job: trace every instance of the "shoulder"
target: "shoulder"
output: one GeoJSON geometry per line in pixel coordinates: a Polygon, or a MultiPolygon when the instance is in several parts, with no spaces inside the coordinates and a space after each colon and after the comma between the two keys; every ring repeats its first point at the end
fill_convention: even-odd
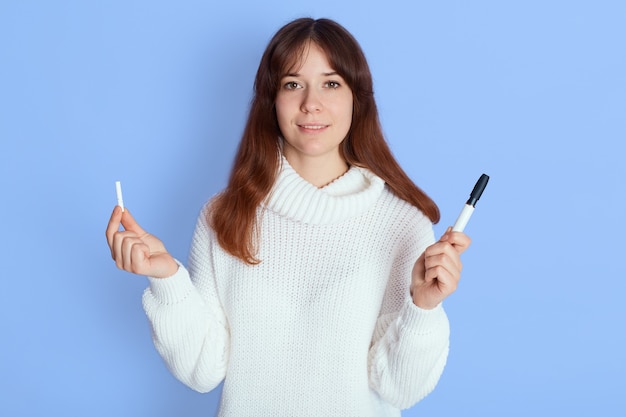
{"type": "Polygon", "coordinates": [[[422,249],[434,241],[433,223],[420,209],[399,197],[387,186],[385,186],[378,203],[379,216],[385,218],[390,230],[395,230],[400,242],[404,242],[404,244],[414,244],[418,246],[422,249]]]}
{"type": "Polygon", "coordinates": [[[389,215],[409,223],[426,227],[432,227],[432,223],[428,217],[418,208],[405,200],[399,197],[393,192],[389,186],[385,185],[380,198],[380,204],[389,215]]]}
{"type": "Polygon", "coordinates": [[[219,198],[220,194],[216,194],[207,201],[201,208],[197,218],[195,233],[197,234],[209,236],[214,234],[213,228],[211,226],[211,217],[214,210],[214,203],[218,197],[219,198]]]}

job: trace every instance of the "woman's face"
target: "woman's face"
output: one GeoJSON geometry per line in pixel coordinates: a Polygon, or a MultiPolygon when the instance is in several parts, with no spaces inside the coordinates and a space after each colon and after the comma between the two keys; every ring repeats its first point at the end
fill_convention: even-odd
{"type": "Polygon", "coordinates": [[[315,43],[311,42],[306,48],[300,67],[283,77],[276,98],[276,113],[280,130],[284,139],[284,154],[289,162],[293,157],[300,160],[312,157],[340,158],[339,146],[346,137],[351,126],[353,107],[353,96],[350,88],[342,77],[338,75],[330,65],[324,52],[315,43]]]}

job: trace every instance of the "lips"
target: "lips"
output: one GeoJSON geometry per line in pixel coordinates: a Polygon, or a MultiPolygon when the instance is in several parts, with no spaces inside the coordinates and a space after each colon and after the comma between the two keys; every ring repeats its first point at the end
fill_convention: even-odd
{"type": "Polygon", "coordinates": [[[330,125],[322,124],[298,124],[298,127],[302,128],[300,129],[311,130],[321,130],[328,127],[330,125]]]}

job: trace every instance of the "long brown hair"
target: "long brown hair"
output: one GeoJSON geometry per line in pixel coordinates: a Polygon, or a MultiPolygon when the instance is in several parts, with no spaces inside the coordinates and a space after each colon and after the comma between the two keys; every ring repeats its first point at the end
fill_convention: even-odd
{"type": "Polygon", "coordinates": [[[261,59],[255,80],[253,100],[245,129],[235,157],[227,188],[213,200],[209,214],[209,221],[217,236],[218,242],[224,250],[250,264],[256,264],[260,262],[256,257],[256,210],[268,195],[277,177],[281,155],[280,133],[275,110],[275,99],[283,76],[300,60],[308,42],[314,42],[325,52],[332,67],[346,82],[353,92],[353,113],[351,127],[340,148],[342,156],[348,164],[367,168],[384,180],[394,194],[418,208],[436,224],[440,216],[437,204],[418,188],[397,163],[383,136],[373,92],[372,77],[365,57],[358,43],[348,31],[336,22],[326,19],[301,18],[291,22],[281,28],[270,41],[261,59]]]}

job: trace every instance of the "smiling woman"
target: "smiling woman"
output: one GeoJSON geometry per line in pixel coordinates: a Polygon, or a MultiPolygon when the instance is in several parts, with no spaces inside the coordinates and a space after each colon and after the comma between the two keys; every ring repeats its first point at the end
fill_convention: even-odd
{"type": "Polygon", "coordinates": [[[284,141],[283,152],[286,159],[303,178],[314,185],[321,187],[347,172],[348,166],[340,153],[339,147],[348,134],[351,125],[353,102],[351,89],[343,79],[331,66],[324,52],[314,42],[309,42],[303,55],[303,60],[298,67],[282,78],[282,85],[276,96],[276,111],[279,128],[284,141]]]}
{"type": "MultiPolygon", "coordinates": [[[[323,52],[329,68],[344,80],[344,85],[352,91],[352,118],[348,133],[339,148],[342,159],[349,165],[367,168],[383,180],[395,195],[420,209],[435,224],[439,219],[438,206],[412,182],[395,160],[383,136],[373,92],[372,78],[366,58],[358,43],[350,33],[334,21],[326,19],[298,19],[280,29],[269,43],[261,59],[255,79],[255,92],[247,124],[236,155],[228,186],[212,204],[214,209],[208,221],[214,227],[220,245],[233,255],[239,257],[249,263],[256,263],[254,231],[257,210],[274,185],[283,157],[283,136],[277,118],[277,98],[284,85],[282,79],[300,68],[311,45],[323,52]]],[[[316,182],[320,185],[333,175],[328,175],[316,182]]],[[[298,172],[311,178],[317,174],[298,172]]]]}
{"type": "Polygon", "coordinates": [[[144,308],[152,326],[154,343],[173,374],[189,387],[204,393],[225,380],[219,416],[323,416],[398,417],[402,408],[410,407],[434,389],[446,363],[449,343],[449,324],[441,302],[457,288],[462,266],[459,258],[471,242],[464,233],[448,231],[436,242],[431,224],[440,218],[436,204],[409,179],[393,157],[382,135],[368,65],[358,43],[342,26],[328,19],[298,19],[281,28],[268,44],[257,71],[254,99],[226,189],[203,208],[194,234],[188,268],[173,258],[159,239],[143,230],[128,211],[115,207],[105,234],[118,268],[149,277],[149,287],[144,294],[144,308]]]}

